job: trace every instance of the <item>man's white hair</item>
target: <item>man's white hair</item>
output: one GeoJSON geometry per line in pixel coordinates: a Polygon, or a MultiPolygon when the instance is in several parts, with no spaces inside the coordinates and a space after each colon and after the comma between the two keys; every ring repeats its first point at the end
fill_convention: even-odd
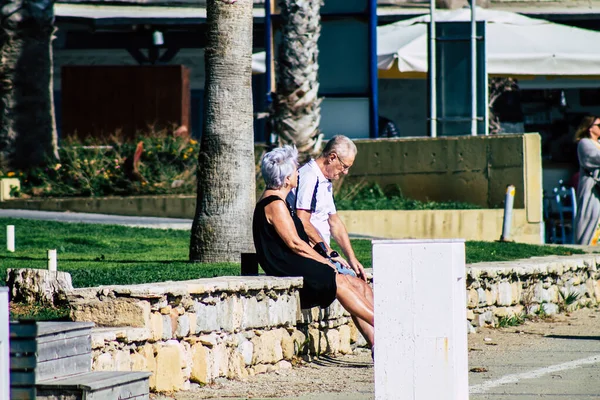
{"type": "Polygon", "coordinates": [[[332,153],[336,153],[338,155],[343,158],[355,157],[357,153],[357,148],[353,141],[347,137],[342,135],[337,135],[330,139],[327,143],[325,147],[322,152],[321,156],[326,157],[332,153]]]}

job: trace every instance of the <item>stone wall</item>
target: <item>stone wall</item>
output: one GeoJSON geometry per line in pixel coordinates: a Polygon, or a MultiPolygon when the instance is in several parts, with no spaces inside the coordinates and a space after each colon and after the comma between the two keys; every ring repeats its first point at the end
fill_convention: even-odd
{"type": "MultiPolygon", "coordinates": [[[[347,314],[336,300],[328,309],[315,308],[304,310],[300,309],[298,289],[302,286],[302,278],[248,277],[231,276],[189,281],[74,289],[66,293],[74,321],[93,321],[99,326],[92,331],[93,370],[131,371],[137,370],[154,372],[149,383],[154,391],[186,390],[193,383],[208,383],[219,377],[242,379],[250,375],[290,368],[297,357],[310,357],[320,354],[344,354],[366,343],[347,314]]],[[[467,265],[466,299],[468,325],[472,331],[481,325],[497,326],[502,318],[529,314],[550,315],[579,307],[597,306],[600,302],[600,254],[543,257],[509,262],[480,263],[467,265]]],[[[34,276],[12,271],[13,276],[34,276]]],[[[12,288],[12,296],[19,296],[14,291],[22,286],[17,285],[12,288]]]]}
{"type": "Polygon", "coordinates": [[[467,316],[471,326],[497,325],[500,319],[504,317],[531,315],[551,315],[578,307],[596,306],[600,301],[600,273],[598,269],[600,255],[584,255],[580,256],[568,256],[542,257],[510,262],[479,263],[469,265],[467,269],[467,316]],[[565,299],[570,296],[574,299],[572,303],[565,299]]]}
{"type": "Polygon", "coordinates": [[[191,281],[76,289],[68,295],[74,321],[93,321],[100,327],[93,331],[93,370],[122,371],[140,370],[153,372],[150,382],[151,389],[157,391],[187,390],[192,382],[203,384],[208,383],[219,377],[242,379],[249,375],[289,368],[295,356],[324,354],[345,354],[351,352],[353,346],[367,344],[354,326],[350,317],[336,300],[328,309],[300,309],[298,291],[302,283],[302,278],[246,277],[221,277],[191,281]]]}

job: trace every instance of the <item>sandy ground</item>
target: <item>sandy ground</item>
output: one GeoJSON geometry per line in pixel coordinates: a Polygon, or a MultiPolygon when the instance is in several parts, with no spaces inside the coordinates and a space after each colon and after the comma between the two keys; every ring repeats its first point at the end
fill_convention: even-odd
{"type": "MultiPolygon", "coordinates": [[[[244,381],[233,381],[222,379],[208,386],[202,387],[193,384],[192,390],[168,395],[151,395],[152,400],[238,399],[258,399],[275,398],[304,399],[308,400],[317,399],[373,399],[373,365],[370,351],[358,348],[354,354],[335,358],[326,357],[315,360],[310,363],[302,363],[290,370],[278,371],[274,373],[253,376],[244,381]]],[[[470,375],[482,373],[487,359],[495,357],[504,349],[513,349],[520,346],[529,347],[546,337],[559,336],[595,335],[600,337],[600,309],[582,309],[569,314],[535,321],[527,321],[524,325],[502,328],[482,328],[476,333],[468,335],[469,351],[470,375]]]]}

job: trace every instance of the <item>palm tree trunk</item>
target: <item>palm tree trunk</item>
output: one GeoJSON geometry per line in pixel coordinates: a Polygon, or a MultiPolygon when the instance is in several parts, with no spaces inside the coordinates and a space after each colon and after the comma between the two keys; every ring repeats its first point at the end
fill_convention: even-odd
{"type": "Polygon", "coordinates": [[[190,260],[197,262],[240,262],[240,253],[245,252],[254,252],[251,229],[251,225],[255,199],[253,111],[251,81],[252,27],[252,0],[207,0],[208,45],[205,50],[206,69],[204,122],[199,161],[196,211],[192,227],[190,246],[190,260]]]}
{"type": "Polygon", "coordinates": [[[57,147],[57,135],[53,100],[52,41],[54,30],[54,17],[53,2],[46,0],[3,1],[0,10],[0,56],[2,61],[0,65],[0,169],[19,169],[43,165],[49,157],[58,158],[57,147]]]}
{"type": "Polygon", "coordinates": [[[280,144],[295,144],[299,152],[310,156],[318,154],[320,150],[323,136],[320,132],[319,127],[321,117],[320,112],[321,101],[318,97],[319,84],[318,79],[318,41],[320,34],[320,12],[321,0],[281,0],[279,4],[283,21],[281,33],[283,38],[278,59],[277,70],[276,95],[273,106],[273,126],[275,133],[279,135],[280,144]]]}

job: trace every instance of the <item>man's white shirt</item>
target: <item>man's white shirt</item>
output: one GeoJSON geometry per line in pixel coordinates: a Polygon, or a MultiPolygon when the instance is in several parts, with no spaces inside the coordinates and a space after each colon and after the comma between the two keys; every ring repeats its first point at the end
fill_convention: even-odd
{"type": "Polygon", "coordinates": [[[314,160],[312,160],[299,169],[299,177],[298,188],[293,190],[288,194],[287,201],[294,209],[300,210],[311,211],[311,216],[310,221],[317,230],[326,243],[330,244],[330,237],[329,214],[336,214],[336,210],[333,197],[333,186],[330,180],[326,178],[314,160]]]}

